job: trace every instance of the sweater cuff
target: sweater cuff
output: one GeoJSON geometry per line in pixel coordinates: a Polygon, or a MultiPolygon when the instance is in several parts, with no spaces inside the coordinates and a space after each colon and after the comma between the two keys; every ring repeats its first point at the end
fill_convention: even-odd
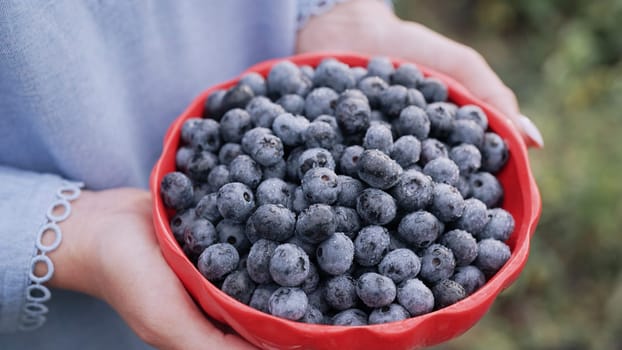
{"type": "MultiPolygon", "coordinates": [[[[43,323],[47,309],[40,301],[48,300],[49,296],[41,288],[32,288],[38,283],[30,277],[34,262],[42,260],[41,256],[48,257],[38,251],[37,244],[39,232],[52,221],[48,217],[48,212],[58,201],[58,195],[59,189],[65,188],[68,182],[55,175],[34,173],[7,167],[0,166],[0,333],[7,333],[26,328],[35,328],[43,323]]],[[[60,234],[54,240],[60,240],[60,234]]],[[[39,282],[43,282],[47,279],[43,278],[39,282]]],[[[53,269],[53,264],[47,267],[53,269]]],[[[50,276],[52,271],[47,271],[50,276]]]]}
{"type": "MultiPolygon", "coordinates": [[[[320,15],[327,12],[338,3],[349,1],[350,0],[297,0],[297,18],[296,18],[298,30],[302,29],[306,24],[309,19],[314,16],[320,15]]],[[[393,6],[392,0],[377,0],[385,2],[392,10],[393,6]]]]}

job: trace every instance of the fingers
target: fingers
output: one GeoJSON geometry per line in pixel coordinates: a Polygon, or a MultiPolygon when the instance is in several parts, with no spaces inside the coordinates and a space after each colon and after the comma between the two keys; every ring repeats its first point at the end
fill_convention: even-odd
{"type": "Polygon", "coordinates": [[[526,140],[528,146],[542,147],[543,143],[542,137],[535,125],[528,119],[520,114],[517,100],[514,94],[493,71],[482,56],[473,49],[453,41],[419,24],[410,22],[402,22],[402,32],[398,37],[402,39],[407,38],[414,45],[400,45],[396,46],[401,52],[400,56],[417,62],[450,76],[458,81],[477,97],[494,107],[510,119],[526,140]]]}

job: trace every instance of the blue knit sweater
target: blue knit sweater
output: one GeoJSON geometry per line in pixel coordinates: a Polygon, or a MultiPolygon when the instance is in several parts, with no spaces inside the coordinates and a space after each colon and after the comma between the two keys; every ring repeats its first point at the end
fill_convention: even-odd
{"type": "MultiPolygon", "coordinates": [[[[296,2],[291,0],[249,1],[240,0],[127,1],[51,1],[0,1],[0,333],[16,331],[24,301],[37,229],[46,221],[45,213],[63,179],[84,181],[87,188],[96,190],[121,186],[147,187],[149,173],[160,152],[164,131],[195,96],[212,84],[234,77],[257,61],[293,54],[296,31],[296,2]]],[[[108,306],[87,296],[54,290],[47,323],[34,333],[13,333],[0,336],[0,349],[132,349],[149,347],[139,341],[108,306]]]]}

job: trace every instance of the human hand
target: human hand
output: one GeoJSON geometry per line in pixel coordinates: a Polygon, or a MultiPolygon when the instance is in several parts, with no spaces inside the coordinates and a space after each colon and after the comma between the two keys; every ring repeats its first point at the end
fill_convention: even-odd
{"type": "Polygon", "coordinates": [[[209,322],[197,307],[161,254],[153,229],[150,193],[135,189],[116,189],[97,192],[83,191],[81,196],[72,203],[72,215],[60,225],[63,233],[63,243],[50,255],[55,267],[55,274],[50,282],[51,286],[79,291],[103,299],[114,308],[141,339],[160,349],[252,349],[253,347],[236,335],[224,333],[209,322]]]}
{"type": "Polygon", "coordinates": [[[370,55],[383,55],[401,58],[419,63],[452,77],[462,84],[477,97],[496,108],[509,118],[521,133],[528,146],[543,147],[543,139],[535,125],[526,117],[520,114],[516,96],[497,76],[478,52],[471,48],[451,40],[417,23],[399,20],[381,0],[351,0],[337,5],[327,13],[310,18],[308,22],[298,33],[297,52],[301,53],[315,51],[354,51],[370,55]]]}

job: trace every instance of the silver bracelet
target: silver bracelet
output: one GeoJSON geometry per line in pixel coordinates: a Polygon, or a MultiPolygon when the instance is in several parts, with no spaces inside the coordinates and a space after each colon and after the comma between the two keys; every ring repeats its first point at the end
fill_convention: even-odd
{"type": "Polygon", "coordinates": [[[23,331],[29,331],[39,328],[45,322],[48,309],[44,302],[48,301],[51,297],[51,293],[48,287],[43,284],[52,278],[54,271],[54,267],[53,263],[47,254],[57,249],[61,242],[62,238],[62,233],[58,224],[67,219],[71,213],[70,201],[72,201],[79,197],[83,183],[64,182],[56,193],[56,199],[50,206],[46,214],[47,222],[40,227],[37,235],[35,245],[37,249],[37,253],[31,260],[29,276],[31,284],[26,288],[26,302],[22,309],[22,315],[20,321],[19,329],[23,331]],[[44,263],[48,269],[44,276],[38,276],[34,273],[37,263],[44,263]],[[43,239],[46,234],[54,234],[54,241],[47,245],[43,243],[43,239]],[[53,213],[58,209],[63,210],[58,214],[53,213]]]}

